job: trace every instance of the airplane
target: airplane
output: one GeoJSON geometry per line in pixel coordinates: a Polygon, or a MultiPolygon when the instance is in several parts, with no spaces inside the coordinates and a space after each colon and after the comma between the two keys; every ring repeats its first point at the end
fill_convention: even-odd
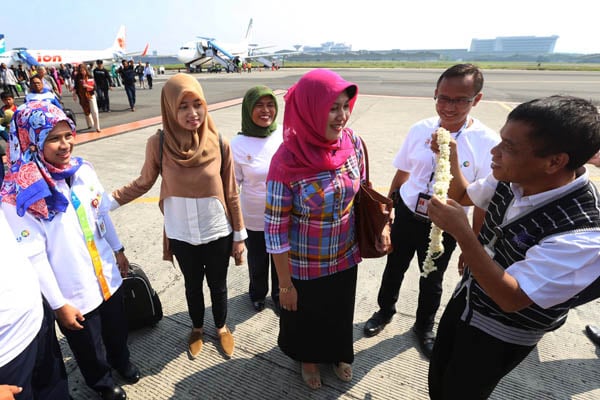
{"type": "Polygon", "coordinates": [[[48,66],[58,66],[61,64],[69,64],[76,65],[83,62],[88,63],[92,63],[100,59],[104,61],[105,65],[109,66],[114,62],[129,57],[146,55],[149,45],[147,44],[142,52],[126,53],[125,28],[123,24],[119,30],[112,46],[103,50],[31,50],[24,48],[17,48],[7,51],[4,42],[4,35],[0,35],[0,63],[4,63],[10,65],[26,64],[32,66],[41,65],[48,66]]]}
{"type": "Polygon", "coordinates": [[[178,51],[177,56],[178,60],[183,63],[187,68],[200,66],[212,60],[217,62],[226,68],[232,67],[238,61],[243,62],[254,59],[266,65],[271,66],[272,62],[269,58],[292,54],[297,54],[297,52],[277,53],[258,53],[256,52],[266,48],[274,47],[274,45],[261,46],[249,43],[253,22],[251,17],[245,35],[239,43],[223,43],[217,42],[215,38],[198,36],[196,40],[187,42],[182,45],[178,51]]]}

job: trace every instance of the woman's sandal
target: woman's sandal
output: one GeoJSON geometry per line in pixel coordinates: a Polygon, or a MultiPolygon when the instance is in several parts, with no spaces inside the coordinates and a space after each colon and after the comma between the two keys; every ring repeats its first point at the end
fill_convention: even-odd
{"type": "Polygon", "coordinates": [[[350,382],[352,379],[353,375],[352,368],[351,364],[346,363],[342,362],[340,362],[336,364],[335,363],[331,366],[333,366],[333,370],[335,374],[341,381],[346,382],[350,382]]]}
{"type": "Polygon", "coordinates": [[[302,378],[306,385],[310,388],[314,390],[319,389],[322,385],[320,374],[318,367],[316,372],[307,372],[304,370],[304,366],[302,363],[301,368],[301,370],[302,378]]]}

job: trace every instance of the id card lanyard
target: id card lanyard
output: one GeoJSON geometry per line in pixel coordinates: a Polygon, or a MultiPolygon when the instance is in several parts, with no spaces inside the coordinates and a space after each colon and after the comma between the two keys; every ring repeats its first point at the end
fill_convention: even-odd
{"type": "Polygon", "coordinates": [[[101,257],[94,241],[94,234],[89,225],[85,210],[79,199],[76,195],[73,189],[71,189],[71,200],[74,207],[81,227],[84,234],[86,245],[94,267],[95,274],[98,280],[104,300],[108,300],[111,296],[111,294],[105,277],[103,273],[101,257]]]}

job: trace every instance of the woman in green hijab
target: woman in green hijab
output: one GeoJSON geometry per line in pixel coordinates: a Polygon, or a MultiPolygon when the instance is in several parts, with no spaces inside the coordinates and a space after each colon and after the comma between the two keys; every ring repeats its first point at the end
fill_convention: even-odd
{"type": "Polygon", "coordinates": [[[242,105],[242,113],[241,130],[231,141],[236,180],[241,189],[241,199],[242,211],[248,235],[247,242],[249,274],[250,278],[249,293],[252,304],[256,311],[262,311],[265,307],[265,299],[269,289],[269,270],[271,270],[271,296],[275,312],[279,314],[279,289],[277,275],[274,264],[270,256],[266,251],[264,235],[264,215],[266,191],[266,178],[272,156],[277,150],[282,142],[282,130],[277,128],[276,120],[278,109],[277,101],[271,89],[265,86],[257,86],[248,90],[244,97],[242,105]]]}

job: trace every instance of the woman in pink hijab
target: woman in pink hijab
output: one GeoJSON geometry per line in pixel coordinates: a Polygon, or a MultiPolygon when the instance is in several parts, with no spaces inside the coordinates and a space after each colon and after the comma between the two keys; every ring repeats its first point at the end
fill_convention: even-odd
{"type": "Polygon", "coordinates": [[[353,202],[359,188],[362,172],[359,161],[362,152],[361,139],[346,126],[356,100],[358,87],[330,70],[316,69],[304,75],[286,94],[283,133],[284,141],[272,159],[267,180],[267,194],[265,216],[265,236],[267,251],[273,255],[279,280],[281,312],[278,345],[285,354],[302,364],[302,378],[311,389],[318,389],[321,385],[319,363],[329,363],[340,380],[348,382],[352,379],[353,345],[353,318],[358,264],[361,260],[355,238],[353,202]]]}

